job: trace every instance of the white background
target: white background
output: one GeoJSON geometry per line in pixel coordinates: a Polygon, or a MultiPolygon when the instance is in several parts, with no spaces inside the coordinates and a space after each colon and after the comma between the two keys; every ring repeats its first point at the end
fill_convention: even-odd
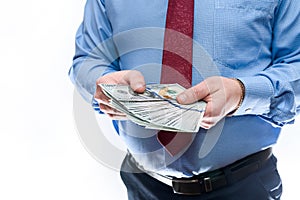
{"type": "MultiPolygon", "coordinates": [[[[72,61],[74,50],[74,39],[76,30],[82,18],[85,1],[81,0],[54,0],[50,1],[36,0],[20,1],[0,1],[0,50],[1,66],[0,81],[1,93],[0,115],[1,119],[0,130],[0,199],[9,200],[22,199],[26,200],[81,199],[91,200],[102,199],[126,199],[125,189],[121,182],[117,171],[109,169],[98,162],[85,150],[77,134],[73,119],[72,108],[73,85],[69,81],[67,73],[72,61]]],[[[300,169],[297,145],[300,131],[299,119],[296,124],[287,127],[282,133],[278,144],[275,150],[276,154],[279,159],[279,168],[284,184],[284,194],[283,199],[292,200],[297,199],[297,182],[300,177],[300,169]]]]}

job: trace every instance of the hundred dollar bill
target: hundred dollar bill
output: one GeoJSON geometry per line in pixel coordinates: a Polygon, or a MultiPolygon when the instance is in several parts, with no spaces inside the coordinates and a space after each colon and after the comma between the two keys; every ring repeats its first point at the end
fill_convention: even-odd
{"type": "Polygon", "coordinates": [[[161,84],[147,85],[144,93],[136,93],[127,85],[121,85],[99,84],[105,94],[111,99],[111,106],[120,111],[126,114],[131,121],[146,128],[152,129],[165,130],[177,132],[197,132],[199,129],[201,120],[203,116],[206,103],[202,101],[187,105],[178,104],[175,97],[186,89],[178,84],[161,84]]]}
{"type": "Polygon", "coordinates": [[[98,85],[100,86],[106,95],[117,100],[121,102],[126,101],[161,101],[161,98],[152,93],[148,90],[147,90],[143,93],[137,93],[132,90],[128,85],[121,85],[103,84],[98,85]]]}

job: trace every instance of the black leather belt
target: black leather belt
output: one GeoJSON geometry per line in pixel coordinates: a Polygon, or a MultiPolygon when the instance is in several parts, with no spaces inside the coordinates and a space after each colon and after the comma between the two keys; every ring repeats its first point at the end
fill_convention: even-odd
{"type": "Polygon", "coordinates": [[[190,178],[178,178],[163,176],[154,172],[145,171],[142,167],[137,164],[132,156],[128,155],[130,160],[142,171],[161,182],[166,184],[172,187],[174,192],[175,193],[187,195],[197,195],[210,192],[221,188],[227,185],[232,184],[245,178],[252,173],[256,171],[261,168],[272,155],[272,148],[269,148],[248,156],[229,165],[219,169],[209,172],[204,173],[190,178]]]}

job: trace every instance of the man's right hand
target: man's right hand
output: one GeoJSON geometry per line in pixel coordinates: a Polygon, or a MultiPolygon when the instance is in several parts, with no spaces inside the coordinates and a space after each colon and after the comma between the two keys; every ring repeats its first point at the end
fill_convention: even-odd
{"type": "Polygon", "coordinates": [[[96,81],[97,86],[96,91],[94,95],[94,97],[97,101],[101,110],[101,111],[108,115],[110,118],[118,120],[126,120],[127,118],[125,114],[111,107],[109,104],[110,99],[104,94],[101,88],[98,84],[104,83],[105,84],[115,84],[130,85],[130,86],[133,90],[134,91],[140,93],[144,92],[146,87],[145,85],[145,81],[143,76],[139,71],[133,70],[123,70],[125,71],[120,71],[108,74],[101,77],[96,81]]]}

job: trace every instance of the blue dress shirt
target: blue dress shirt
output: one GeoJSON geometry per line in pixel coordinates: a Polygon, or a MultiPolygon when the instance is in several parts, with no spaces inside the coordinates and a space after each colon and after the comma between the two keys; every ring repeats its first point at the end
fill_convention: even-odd
{"type": "MultiPolygon", "coordinates": [[[[233,117],[228,117],[222,120],[214,127],[208,130],[201,129],[195,136],[191,145],[181,153],[173,157],[169,155],[156,139],[157,131],[146,129],[129,121],[118,121],[119,133],[138,162],[147,170],[155,171],[162,174],[180,177],[186,177],[222,167],[248,155],[275,144],[278,138],[282,126],[293,121],[300,109],[300,0],[209,0],[207,1],[195,1],[193,71],[192,85],[197,84],[207,77],[218,75],[228,77],[236,77],[245,84],[245,97],[243,103],[233,117]]],[[[145,77],[146,83],[159,83],[160,79],[164,30],[168,0],[87,0],[83,22],[79,28],[76,37],[76,53],[74,57],[74,61],[69,73],[71,79],[81,94],[88,102],[92,102],[95,89],[95,82],[100,76],[117,71],[134,69],[141,71],[145,77]]]]}

